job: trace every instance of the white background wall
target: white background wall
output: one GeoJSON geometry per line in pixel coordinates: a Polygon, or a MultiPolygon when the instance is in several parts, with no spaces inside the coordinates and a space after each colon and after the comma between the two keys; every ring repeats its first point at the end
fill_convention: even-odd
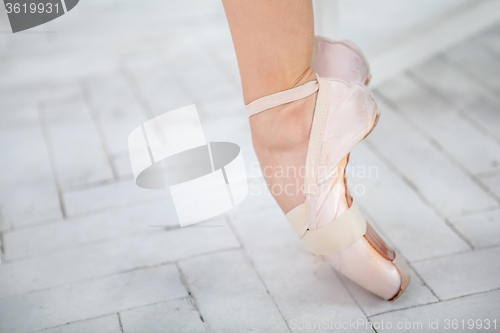
{"type": "Polygon", "coordinates": [[[360,45],[372,64],[372,70],[376,79],[372,83],[376,85],[435,54],[448,48],[491,26],[500,20],[500,0],[418,0],[314,0],[316,34],[336,39],[350,39],[360,45]]]}

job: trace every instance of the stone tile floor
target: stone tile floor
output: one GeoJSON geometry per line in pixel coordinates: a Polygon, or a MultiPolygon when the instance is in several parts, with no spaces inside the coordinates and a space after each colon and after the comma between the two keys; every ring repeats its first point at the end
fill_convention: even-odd
{"type": "Polygon", "coordinates": [[[193,7],[159,3],[166,10],[145,14],[137,2],[124,2],[123,13],[137,13],[131,21],[110,2],[88,0],[67,15],[29,33],[2,37],[0,43],[7,47],[0,59],[0,222],[2,256],[0,267],[0,332],[216,332],[391,331],[422,331],[445,330],[447,321],[457,320],[456,332],[500,331],[500,72],[500,24],[377,87],[374,92],[382,111],[382,118],[372,135],[355,149],[348,175],[351,188],[374,225],[410,262],[413,278],[407,293],[394,303],[383,302],[324,265],[314,270],[311,256],[305,251],[263,185],[251,145],[234,52],[219,1],[191,1],[193,7]],[[210,221],[220,226],[179,228],[169,193],[135,187],[127,153],[127,134],[147,118],[196,102],[207,139],[234,142],[242,146],[250,184],[250,194],[240,206],[210,221]]]}

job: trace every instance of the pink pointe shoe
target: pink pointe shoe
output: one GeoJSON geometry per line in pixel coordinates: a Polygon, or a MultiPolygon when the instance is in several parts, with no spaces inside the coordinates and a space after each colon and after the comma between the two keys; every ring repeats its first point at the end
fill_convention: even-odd
{"type": "MultiPolygon", "coordinates": [[[[340,79],[349,83],[356,83],[368,85],[371,79],[370,66],[360,47],[353,42],[348,40],[335,41],[316,35],[312,63],[312,67],[319,76],[340,79]]],[[[410,270],[401,255],[397,256],[395,251],[388,246],[372,227],[367,222],[367,231],[364,238],[354,244],[349,248],[337,255],[330,256],[324,259],[338,269],[341,267],[340,256],[349,253],[353,254],[353,260],[359,259],[364,255],[363,252],[369,252],[374,248],[385,260],[378,259],[378,261],[389,267],[387,261],[392,262],[400,273],[402,281],[399,294],[391,299],[392,302],[399,297],[406,289],[410,281],[410,270]]],[[[387,269],[388,274],[392,269],[387,269]]],[[[353,274],[345,274],[348,276],[353,274]]]]}
{"type": "Polygon", "coordinates": [[[309,251],[361,286],[384,299],[394,302],[406,289],[410,280],[410,271],[406,263],[397,252],[391,249],[366,221],[356,201],[350,196],[345,179],[345,172],[351,150],[374,129],[379,117],[379,110],[370,93],[363,84],[368,83],[370,76],[366,60],[363,56],[344,43],[334,42],[318,38],[315,49],[315,69],[330,77],[337,77],[343,80],[321,78],[292,89],[261,98],[247,105],[249,117],[277,106],[299,100],[318,92],[309,141],[306,162],[303,192],[305,196],[305,202],[294,208],[285,215],[295,232],[309,251]],[[326,58],[330,63],[332,58],[346,61],[348,65],[357,64],[352,69],[336,65],[325,64],[326,58]],[[349,84],[345,82],[359,82],[349,84]],[[333,57],[327,56],[334,53],[333,57]]]}
{"type": "Polygon", "coordinates": [[[315,40],[311,66],[318,75],[329,78],[339,79],[349,83],[356,83],[368,85],[371,79],[370,67],[368,61],[359,47],[353,42],[349,40],[334,41],[324,37],[316,36],[315,40]]]}

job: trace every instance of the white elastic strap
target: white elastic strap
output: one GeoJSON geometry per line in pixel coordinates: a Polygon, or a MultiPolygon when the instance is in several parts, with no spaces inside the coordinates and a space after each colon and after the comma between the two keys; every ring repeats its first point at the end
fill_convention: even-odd
{"type": "Polygon", "coordinates": [[[314,230],[310,230],[307,218],[307,209],[304,204],[299,205],[286,214],[286,217],[296,234],[300,238],[307,250],[316,255],[326,255],[340,252],[353,244],[363,236],[366,232],[366,221],[357,203],[357,199],[352,203],[351,207],[337,218],[326,225],[314,230]]]}

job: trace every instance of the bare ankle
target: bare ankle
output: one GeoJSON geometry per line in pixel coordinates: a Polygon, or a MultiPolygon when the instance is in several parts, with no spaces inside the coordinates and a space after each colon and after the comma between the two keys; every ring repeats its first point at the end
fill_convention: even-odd
{"type": "Polygon", "coordinates": [[[316,99],[316,93],[303,99],[282,105],[250,117],[253,144],[266,180],[271,191],[277,202],[285,213],[304,202],[305,198],[302,192],[303,180],[299,175],[301,170],[305,165],[310,134],[316,99]],[[287,170],[286,174],[282,170],[287,170]]]}
{"type": "Polygon", "coordinates": [[[289,103],[276,107],[255,115],[250,118],[250,122],[252,134],[252,138],[255,149],[260,151],[264,150],[283,151],[292,151],[307,142],[309,138],[316,100],[316,93],[303,99],[289,103]]]}

